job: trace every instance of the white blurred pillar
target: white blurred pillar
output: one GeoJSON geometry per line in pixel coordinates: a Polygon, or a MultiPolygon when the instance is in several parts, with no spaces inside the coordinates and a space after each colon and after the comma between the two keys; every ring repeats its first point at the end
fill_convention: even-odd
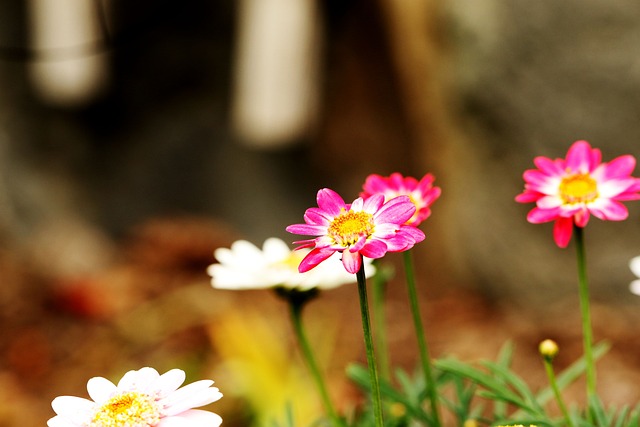
{"type": "Polygon", "coordinates": [[[107,81],[107,54],[103,51],[96,51],[100,43],[102,35],[100,31],[99,16],[96,2],[88,0],[28,0],[32,49],[37,53],[29,65],[30,77],[37,93],[45,103],[62,106],[74,106],[81,105],[89,101],[103,89],[107,81]]]}
{"type": "Polygon", "coordinates": [[[319,64],[321,44],[321,32],[319,14],[316,8],[316,0],[239,0],[239,16],[234,75],[235,80],[232,111],[232,125],[236,134],[243,143],[255,147],[275,148],[289,145],[307,136],[312,127],[317,114],[319,94],[319,64]]]}

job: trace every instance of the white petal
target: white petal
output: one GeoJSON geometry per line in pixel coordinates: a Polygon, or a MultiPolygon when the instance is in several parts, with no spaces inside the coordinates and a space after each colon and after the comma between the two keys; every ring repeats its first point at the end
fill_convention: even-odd
{"type": "Polygon", "coordinates": [[[74,423],[59,416],[55,416],[47,421],[47,426],[52,427],[82,427],[81,424],[74,423]]]}
{"type": "Polygon", "coordinates": [[[61,396],[55,398],[52,402],[52,407],[56,414],[69,421],[76,424],[81,425],[91,417],[93,410],[95,406],[93,402],[83,398],[72,396],[61,396]]]}
{"type": "Polygon", "coordinates": [[[101,404],[103,402],[107,400],[117,391],[117,387],[110,381],[104,378],[100,377],[94,377],[89,380],[87,384],[87,390],[90,396],[97,404],[101,404]]]}
{"type": "Polygon", "coordinates": [[[154,390],[155,390],[162,396],[166,396],[176,391],[185,380],[186,379],[186,375],[184,371],[179,369],[173,369],[165,373],[160,376],[153,385],[154,390]]]}
{"type": "Polygon", "coordinates": [[[210,380],[202,380],[190,384],[178,390],[159,402],[165,406],[167,415],[175,415],[192,408],[205,405],[220,399],[222,395],[216,387],[209,388],[214,382],[210,380]]]}
{"type": "Polygon", "coordinates": [[[191,410],[177,416],[175,416],[164,418],[158,423],[157,427],[216,427],[220,426],[222,422],[222,418],[218,415],[212,412],[197,410],[191,410]]]}
{"type": "Polygon", "coordinates": [[[636,276],[640,278],[640,255],[636,257],[632,258],[629,263],[629,267],[630,269],[636,276]]]}
{"type": "Polygon", "coordinates": [[[640,280],[635,280],[630,283],[629,288],[630,292],[636,295],[639,295],[640,297],[640,280]]]}
{"type": "Polygon", "coordinates": [[[149,386],[155,382],[160,375],[155,369],[146,367],[136,371],[133,370],[126,373],[118,383],[118,389],[127,391],[131,390],[135,390],[144,392],[149,390],[149,386]]]}
{"type": "Polygon", "coordinates": [[[291,249],[289,247],[285,242],[280,239],[276,238],[268,238],[263,245],[263,254],[267,262],[270,263],[280,262],[281,261],[286,260],[291,253],[291,249]]]}

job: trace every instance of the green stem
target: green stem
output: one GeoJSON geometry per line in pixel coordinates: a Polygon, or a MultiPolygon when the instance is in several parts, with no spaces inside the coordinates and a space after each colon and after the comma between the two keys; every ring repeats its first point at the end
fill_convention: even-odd
{"type": "Polygon", "coordinates": [[[373,297],[372,306],[374,315],[373,319],[375,324],[376,336],[375,334],[377,354],[380,368],[380,377],[385,380],[389,381],[390,377],[390,369],[388,348],[387,343],[387,338],[384,305],[384,297],[388,274],[384,271],[384,267],[379,264],[376,265],[377,271],[373,278],[373,297]]]}
{"type": "Polygon", "coordinates": [[[441,424],[438,408],[437,399],[437,392],[434,381],[428,347],[421,317],[415,282],[415,276],[411,251],[405,251],[403,254],[404,265],[411,309],[420,355],[425,384],[426,389],[429,397],[434,424],[434,426],[440,426],[441,424]]]}
{"type": "Polygon", "coordinates": [[[337,414],[330,399],[328,392],[308,341],[302,323],[302,310],[304,302],[297,301],[292,298],[289,301],[291,317],[295,333],[304,357],[311,373],[321,398],[327,414],[335,427],[346,427],[345,423],[337,414]]]}
{"type": "Polygon", "coordinates": [[[546,371],[549,381],[551,387],[555,397],[557,403],[564,417],[568,427],[574,427],[573,421],[569,415],[568,411],[560,393],[557,383],[552,363],[547,357],[543,357],[546,371]]]}
{"type": "Polygon", "coordinates": [[[371,332],[370,319],[367,294],[366,280],[364,268],[364,263],[361,258],[361,266],[356,274],[358,285],[358,289],[365,346],[371,384],[371,396],[373,407],[375,422],[375,427],[383,427],[383,418],[379,382],[374,351],[373,340],[371,332]]]}
{"type": "Polygon", "coordinates": [[[587,382],[587,395],[590,401],[596,392],[596,378],[593,353],[592,350],[593,344],[593,337],[591,325],[591,321],[589,295],[589,291],[587,278],[585,249],[583,232],[583,228],[574,225],[575,237],[575,242],[577,254],[577,261],[579,285],[580,305],[581,311],[583,335],[587,382]]]}

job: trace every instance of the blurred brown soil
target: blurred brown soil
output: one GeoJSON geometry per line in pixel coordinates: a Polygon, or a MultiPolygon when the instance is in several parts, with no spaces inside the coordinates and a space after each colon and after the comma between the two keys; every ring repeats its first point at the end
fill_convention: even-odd
{"type": "MultiPolygon", "coordinates": [[[[241,237],[222,224],[196,218],[157,219],[142,225],[117,245],[117,259],[107,268],[79,277],[57,277],[34,267],[27,259],[6,248],[0,249],[0,317],[2,336],[0,343],[0,426],[41,427],[53,413],[49,404],[54,397],[67,394],[86,397],[86,380],[97,375],[116,381],[125,371],[151,365],[162,372],[177,366],[187,371],[189,381],[213,377],[226,397],[209,408],[221,414],[227,426],[247,424],[243,399],[225,387],[226,377],[211,336],[229,313],[262,312],[265,321],[289,337],[280,344],[291,347],[291,355],[299,362],[290,334],[285,304],[268,291],[233,292],[212,290],[205,269],[213,260],[213,250],[241,237]]],[[[537,344],[546,337],[556,340],[561,348],[556,364],[559,370],[580,356],[582,343],[577,305],[567,307],[565,316],[546,316],[544,309],[534,308],[527,312],[517,311],[504,302],[491,300],[463,285],[456,289],[420,288],[428,338],[433,357],[452,356],[468,362],[494,358],[503,344],[510,340],[516,345],[514,368],[536,388],[545,384],[543,366],[537,354],[537,344]]],[[[358,401],[358,391],[344,379],[344,366],[353,361],[364,361],[356,288],[346,286],[323,294],[306,309],[305,317],[312,339],[334,327],[333,341],[320,352],[328,373],[331,390],[340,407],[346,408],[358,401]]],[[[599,363],[599,390],[606,401],[618,405],[636,403],[640,398],[640,342],[637,338],[637,313],[631,308],[593,305],[593,319],[596,341],[607,339],[613,348],[599,363]]],[[[389,345],[393,364],[411,371],[418,358],[404,287],[397,277],[389,284],[387,307],[389,345]]],[[[583,388],[580,383],[567,390],[567,401],[582,401],[583,388]]]]}

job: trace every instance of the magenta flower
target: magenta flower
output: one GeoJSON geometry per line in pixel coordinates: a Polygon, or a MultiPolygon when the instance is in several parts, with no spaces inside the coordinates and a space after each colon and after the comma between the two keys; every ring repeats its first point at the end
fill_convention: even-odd
{"type": "Polygon", "coordinates": [[[439,198],[442,190],[438,187],[433,187],[434,178],[432,174],[427,174],[419,181],[412,177],[404,177],[399,173],[392,173],[389,177],[385,177],[375,174],[369,175],[366,179],[361,196],[366,199],[377,193],[381,193],[385,196],[385,200],[390,200],[396,197],[404,195],[408,196],[416,207],[415,214],[405,223],[408,225],[417,226],[431,215],[430,205],[439,198]]]}
{"type": "Polygon", "coordinates": [[[399,252],[407,250],[425,238],[424,233],[415,227],[404,224],[414,215],[416,208],[408,196],[401,196],[385,202],[383,194],[376,194],[365,200],[360,197],[350,204],[346,204],[339,194],[327,188],[318,191],[317,196],[318,208],[308,208],[304,215],[305,223],[287,226],[286,231],[296,234],[315,236],[316,238],[294,242],[300,245],[297,249],[313,248],[301,262],[298,268],[300,272],[305,272],[313,268],[336,252],[342,252],[342,264],[349,273],[357,273],[361,266],[361,255],[372,259],[381,258],[388,252],[399,252]]]}
{"type": "Polygon", "coordinates": [[[586,227],[591,214],[602,220],[619,221],[628,218],[628,210],[620,201],[636,200],[640,199],[640,179],[629,176],[635,167],[636,159],[630,155],[625,155],[615,158],[610,163],[602,162],[600,149],[592,149],[587,141],[576,141],[568,150],[566,159],[551,159],[539,156],[533,160],[538,169],[524,171],[523,177],[526,183],[524,192],[516,197],[517,202],[526,203],[535,202],[536,206],[527,214],[527,220],[533,224],[555,221],[553,234],[556,244],[563,248],[567,246],[571,238],[573,226],[586,227]]]}

